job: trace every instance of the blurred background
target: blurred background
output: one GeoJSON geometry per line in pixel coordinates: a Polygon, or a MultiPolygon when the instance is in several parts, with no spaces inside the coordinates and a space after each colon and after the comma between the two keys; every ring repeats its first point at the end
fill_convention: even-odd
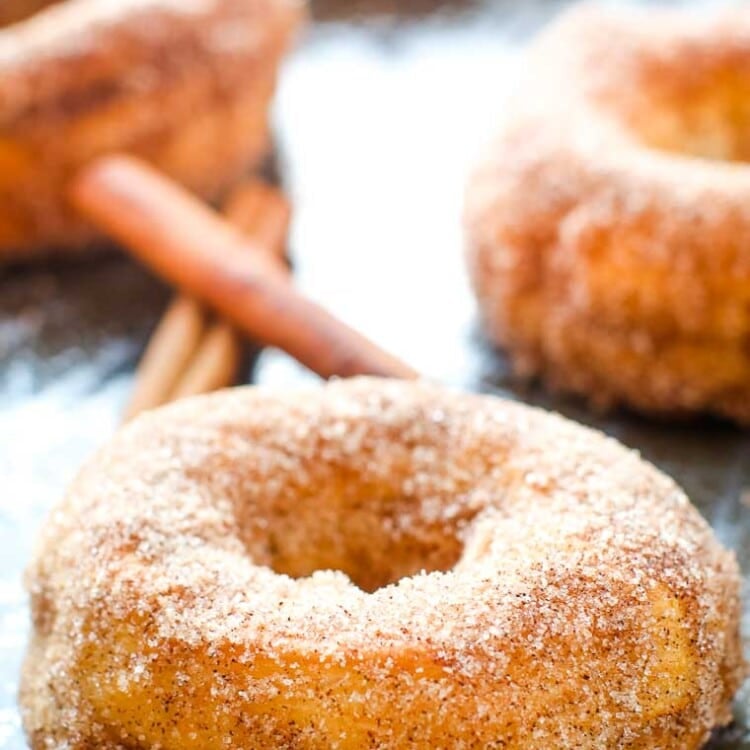
{"type": "MultiPolygon", "coordinates": [[[[290,248],[297,284],[343,319],[429,376],[458,387],[502,394],[555,409],[604,430],[637,449],[681,482],[726,543],[739,552],[746,573],[750,568],[750,435],[714,421],[665,427],[627,414],[593,415],[575,401],[551,399],[536,389],[513,381],[502,358],[481,339],[463,268],[460,213],[467,172],[502,114],[503,101],[522,62],[519,51],[536,30],[571,3],[556,1],[314,0],[312,24],[284,68],[275,107],[276,172],[296,206],[290,248]]],[[[113,252],[94,259],[0,271],[0,748],[25,748],[15,704],[16,678],[26,639],[28,617],[21,576],[39,524],[83,460],[116,429],[139,356],[168,299],[170,292],[129,260],[113,252]]],[[[285,356],[271,351],[248,357],[245,382],[288,384],[317,380],[285,356]]],[[[750,748],[743,694],[737,703],[737,725],[717,739],[714,748],[750,748]]]]}

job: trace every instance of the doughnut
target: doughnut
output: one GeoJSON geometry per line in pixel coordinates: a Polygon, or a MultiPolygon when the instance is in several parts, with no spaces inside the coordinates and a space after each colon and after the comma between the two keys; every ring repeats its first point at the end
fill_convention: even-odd
{"type": "Polygon", "coordinates": [[[585,397],[598,407],[622,406],[651,415],[683,418],[705,413],[750,425],[750,169],[744,163],[750,156],[750,12],[738,9],[718,15],[674,10],[607,8],[584,5],[565,14],[531,46],[518,93],[509,100],[500,132],[470,178],[464,209],[468,263],[485,330],[492,341],[507,351],[516,374],[540,378],[554,388],[585,397]]]}
{"type": "Polygon", "coordinates": [[[250,168],[259,164],[267,152],[267,112],[274,87],[277,67],[303,12],[300,0],[2,0],[0,12],[0,262],[86,249],[97,237],[65,202],[66,182],[86,163],[104,153],[123,151],[140,156],[207,199],[216,199],[250,168]]]}
{"type": "Polygon", "coordinates": [[[20,701],[31,748],[181,750],[441,748],[693,750],[730,718],[730,701],[744,672],[738,631],[739,573],[735,562],[673,481],[612,440],[559,417],[489,396],[463,395],[426,383],[359,378],[301,391],[242,388],[187,400],[149,413],[131,422],[84,468],[45,527],[27,579],[32,601],[33,636],[24,665],[20,701]]]}

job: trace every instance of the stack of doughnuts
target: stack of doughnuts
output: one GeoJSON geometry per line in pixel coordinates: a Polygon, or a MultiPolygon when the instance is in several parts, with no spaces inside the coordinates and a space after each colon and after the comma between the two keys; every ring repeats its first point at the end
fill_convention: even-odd
{"type": "Polygon", "coordinates": [[[469,184],[466,213],[469,263],[488,335],[508,352],[519,373],[541,376],[554,387],[584,395],[598,405],[622,404],[650,414],[675,415],[706,412],[750,424],[750,169],[741,162],[750,158],[750,13],[737,9],[712,20],[673,11],[603,9],[587,5],[566,15],[533,45],[518,96],[508,105],[503,130],[469,184]]]}
{"type": "Polygon", "coordinates": [[[303,12],[298,0],[67,0],[55,3],[15,0],[0,14],[0,74],[0,260],[27,258],[36,254],[76,250],[90,245],[93,230],[65,203],[65,186],[81,167],[102,154],[120,150],[143,158],[205,198],[216,198],[265,155],[267,148],[267,117],[278,65],[303,12]]]}

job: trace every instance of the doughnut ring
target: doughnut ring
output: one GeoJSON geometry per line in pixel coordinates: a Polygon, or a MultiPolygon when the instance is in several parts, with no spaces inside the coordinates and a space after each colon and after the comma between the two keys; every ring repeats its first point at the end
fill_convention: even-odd
{"type": "Polygon", "coordinates": [[[24,723],[32,748],[190,750],[420,748],[650,748],[693,750],[730,717],[730,701],[743,674],[738,627],[738,567],[675,483],[612,440],[553,415],[491,397],[456,394],[426,383],[360,378],[306,391],[288,392],[244,388],[189,400],[144,415],[125,427],[83,470],[47,524],[27,579],[33,603],[33,638],[25,663],[21,693],[24,723]]]}
{"type": "Polygon", "coordinates": [[[68,182],[84,165],[104,154],[119,150],[141,157],[208,200],[219,197],[251,167],[259,164],[267,152],[267,111],[274,88],[277,67],[302,16],[302,3],[290,0],[6,0],[0,9],[0,261],[85,249],[95,238],[92,231],[72,210],[64,198],[68,182]]]}
{"type": "Polygon", "coordinates": [[[541,377],[554,388],[583,395],[599,406],[622,405],[650,414],[679,415],[710,413],[750,425],[750,168],[738,162],[750,159],[750,110],[746,94],[750,85],[750,13],[739,10],[708,19],[672,10],[605,9],[585,5],[567,14],[532,46],[518,96],[507,106],[505,126],[469,183],[465,215],[469,267],[488,337],[507,350],[517,373],[541,377]]]}

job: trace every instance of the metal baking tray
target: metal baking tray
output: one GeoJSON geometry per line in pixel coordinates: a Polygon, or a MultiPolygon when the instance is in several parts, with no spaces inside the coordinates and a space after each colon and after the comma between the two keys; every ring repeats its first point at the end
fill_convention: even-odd
{"type": "MultiPolygon", "coordinates": [[[[463,269],[460,209],[467,171],[501,115],[504,95],[515,78],[523,42],[565,6],[566,2],[439,2],[435,0],[315,0],[314,23],[284,70],[275,115],[279,175],[296,204],[291,250],[298,285],[338,315],[433,378],[466,389],[500,394],[550,408],[603,430],[635,448],[681,483],[725,543],[736,550],[746,575],[750,569],[750,434],[719,422],[656,423],[628,414],[593,415],[579,402],[547,396],[542,390],[513,382],[503,358],[482,340],[463,269]]],[[[0,271],[0,748],[25,748],[16,705],[17,675],[27,636],[28,614],[21,576],[40,523],[82,461],[114,431],[140,353],[167,300],[169,292],[123,256],[111,251],[90,260],[0,271]]],[[[297,383],[316,379],[279,353],[267,351],[253,358],[246,371],[247,382],[297,383]]],[[[713,749],[750,749],[750,723],[747,716],[750,688],[738,696],[735,725],[714,739],[713,749]]],[[[750,612],[746,604],[745,633],[750,636],[750,612]]]]}

